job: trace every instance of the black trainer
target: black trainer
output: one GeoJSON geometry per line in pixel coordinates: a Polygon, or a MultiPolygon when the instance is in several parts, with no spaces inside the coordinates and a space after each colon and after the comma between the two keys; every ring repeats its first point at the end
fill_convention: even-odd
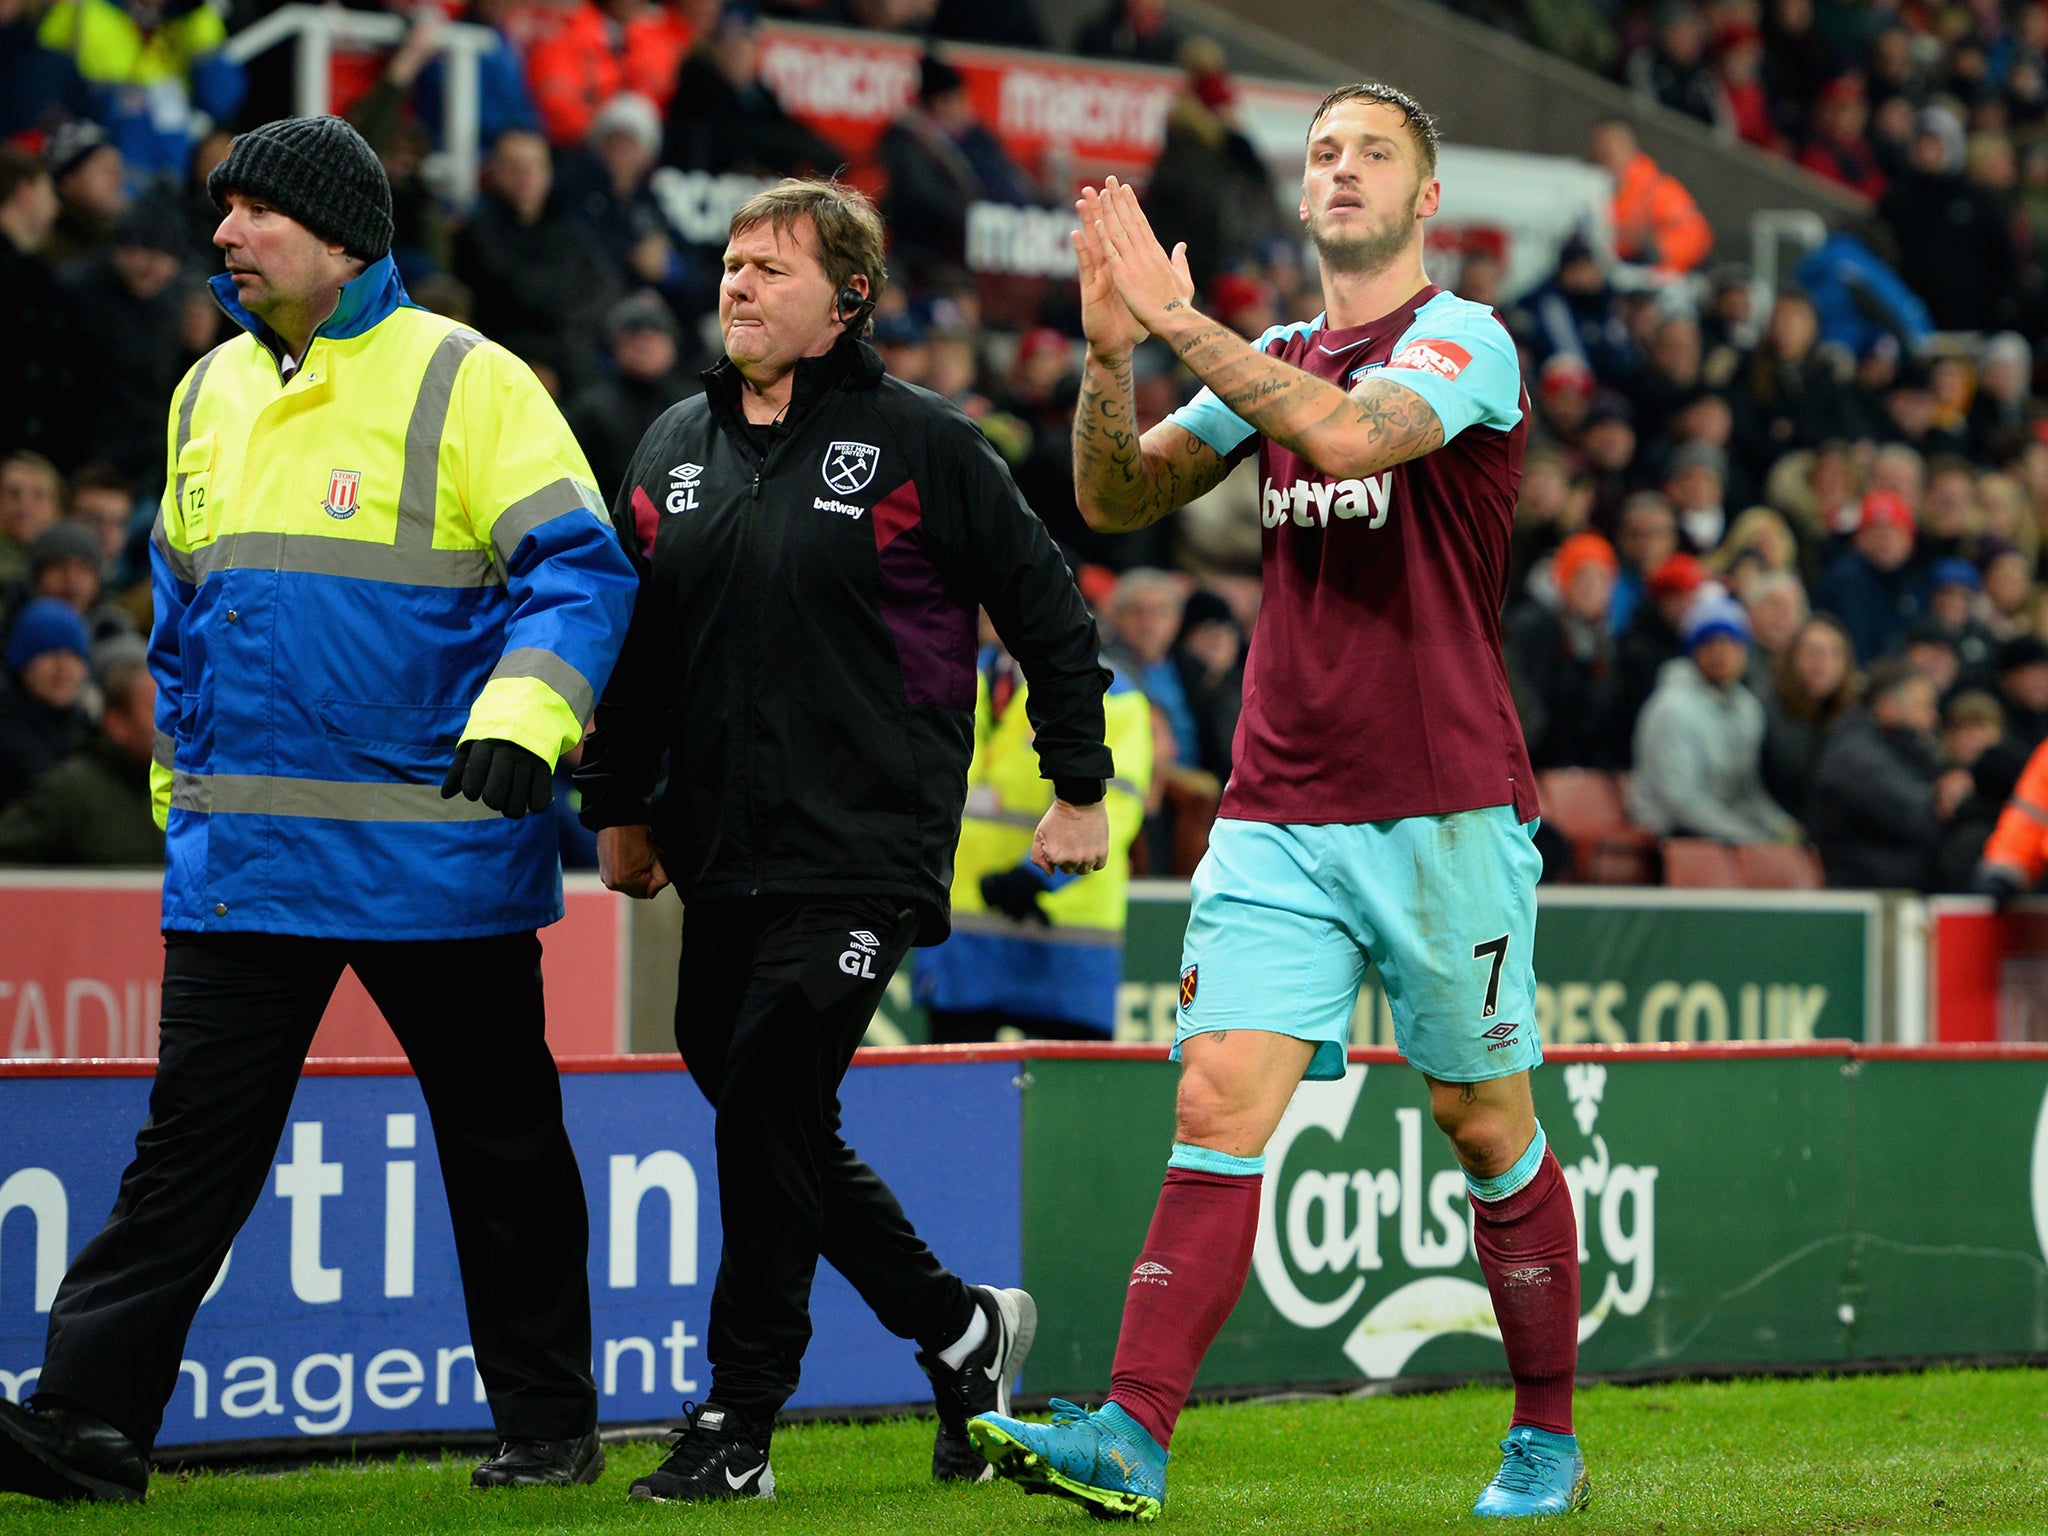
{"type": "Polygon", "coordinates": [[[509,1438],[501,1442],[498,1451],[472,1471],[471,1486],[478,1488],[587,1485],[595,1482],[605,1469],[605,1460],[596,1431],[579,1438],[560,1440],[509,1438]]]}
{"type": "Polygon", "coordinates": [[[988,1334],[957,1370],[946,1365],[935,1351],[919,1351],[915,1359],[931,1381],[939,1423],[934,1444],[932,1474],[935,1480],[990,1481],[995,1471],[967,1439],[967,1421],[979,1413],[1009,1413],[1010,1387],[1021,1369],[1036,1337],[1037,1309],[1033,1298],[1023,1290],[975,1286],[969,1291],[988,1323],[988,1334]]]}
{"type": "Polygon", "coordinates": [[[0,1398],[0,1490],[53,1501],[143,1502],[146,1494],[149,1467],[142,1453],[126,1435],[100,1419],[43,1398],[33,1398],[26,1408],[0,1398]]]}
{"type": "Polygon", "coordinates": [[[628,1495],[633,1501],[692,1502],[745,1498],[774,1498],[775,1481],[767,1454],[773,1427],[751,1422],[716,1404],[707,1403],[700,1407],[685,1403],[686,1422],[677,1427],[670,1453],[655,1471],[632,1482],[628,1495]]]}

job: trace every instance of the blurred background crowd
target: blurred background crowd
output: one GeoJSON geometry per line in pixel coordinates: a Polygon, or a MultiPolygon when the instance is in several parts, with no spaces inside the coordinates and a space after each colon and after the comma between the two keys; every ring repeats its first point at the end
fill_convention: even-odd
{"type": "MultiPolygon", "coordinates": [[[[1523,350],[1531,429],[1502,617],[1513,689],[1544,790],[1548,872],[1559,879],[1680,880],[1682,844],[1786,850],[1794,882],[1968,890],[1988,834],[2048,723],[2048,433],[2037,397],[2048,306],[2048,10],[2034,4],[1758,1],[1460,0],[1459,8],[1873,200],[1867,227],[1828,238],[1775,293],[1723,260],[1689,191],[1655,164],[1622,117],[1596,127],[1584,151],[1615,188],[1603,227],[1565,240],[1541,282],[1510,293],[1502,250],[1480,238],[1431,255],[1432,278],[1499,311],[1523,350]]],[[[410,11],[404,40],[338,81],[337,100],[382,155],[397,199],[396,259],[416,302],[467,321],[527,359],[557,397],[609,496],[645,428],[719,355],[714,313],[723,227],[692,230],[674,190],[840,170],[876,193],[892,230],[891,279],[872,337],[893,372],[947,396],[978,421],[1074,564],[1117,667],[1151,700],[1156,762],[1135,870],[1186,875],[1201,852],[1228,766],[1258,588],[1261,488],[1249,463],[1210,496],[1136,536],[1094,536],[1075,513],[1068,434],[1082,348],[1072,284],[971,271],[968,207],[1067,208],[1075,177],[1056,155],[1021,165],[982,117],[949,50],[961,42],[1044,49],[1175,70],[1159,156],[1141,180],[1148,212],[1166,240],[1186,239],[1204,307],[1246,336],[1322,307],[1287,179],[1253,146],[1225,54],[1161,0],[1113,0],[1055,37],[1030,0],[474,0],[410,11]],[[762,69],[763,28],[784,19],[912,35],[922,48],[912,98],[875,141],[852,154],[788,108],[762,69]],[[441,175],[446,69],[437,33],[452,18],[494,30],[480,75],[481,194],[457,198],[441,175]]],[[[163,477],[164,406],[184,369],[230,333],[203,280],[220,268],[204,181],[237,129],[293,110],[288,52],[233,63],[223,43],[273,8],[263,0],[0,0],[0,550],[0,861],[146,863],[162,849],[148,822],[147,536],[163,477]]],[[[1143,350],[1136,389],[1145,427],[1193,393],[1170,357],[1143,350]]],[[[564,858],[588,865],[592,852],[565,813],[564,858]]]]}

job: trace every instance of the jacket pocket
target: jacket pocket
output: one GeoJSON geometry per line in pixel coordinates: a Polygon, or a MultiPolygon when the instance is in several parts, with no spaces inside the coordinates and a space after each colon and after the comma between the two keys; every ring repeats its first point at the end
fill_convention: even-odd
{"type": "Polygon", "coordinates": [[[220,510],[212,482],[217,438],[213,433],[192,438],[179,450],[174,490],[180,499],[178,507],[188,545],[195,547],[212,541],[219,522],[220,510]]]}
{"type": "Polygon", "coordinates": [[[331,698],[320,701],[319,715],[326,738],[352,779],[397,778],[412,780],[444,773],[452,761],[459,737],[469,715],[469,706],[399,704],[331,698]]]}

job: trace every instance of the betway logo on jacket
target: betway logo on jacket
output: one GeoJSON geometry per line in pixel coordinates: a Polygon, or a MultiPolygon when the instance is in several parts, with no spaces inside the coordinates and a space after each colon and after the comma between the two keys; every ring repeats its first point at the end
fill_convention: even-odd
{"type": "Polygon", "coordinates": [[[1290,486],[1277,485],[1270,481],[1263,482],[1261,503],[1262,525],[1274,529],[1291,520],[1297,528],[1328,528],[1333,517],[1340,520],[1367,518],[1366,527],[1378,529],[1386,520],[1391,504],[1392,469],[1367,478],[1330,481],[1296,481],[1290,486]]]}

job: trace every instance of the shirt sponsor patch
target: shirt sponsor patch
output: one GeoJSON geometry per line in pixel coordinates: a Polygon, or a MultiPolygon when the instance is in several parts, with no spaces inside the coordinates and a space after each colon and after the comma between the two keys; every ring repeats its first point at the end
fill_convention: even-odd
{"type": "Polygon", "coordinates": [[[1407,344],[1394,356],[1389,367],[1430,372],[1447,379],[1456,379],[1471,361],[1471,354],[1462,346],[1446,340],[1417,340],[1407,344]]]}

